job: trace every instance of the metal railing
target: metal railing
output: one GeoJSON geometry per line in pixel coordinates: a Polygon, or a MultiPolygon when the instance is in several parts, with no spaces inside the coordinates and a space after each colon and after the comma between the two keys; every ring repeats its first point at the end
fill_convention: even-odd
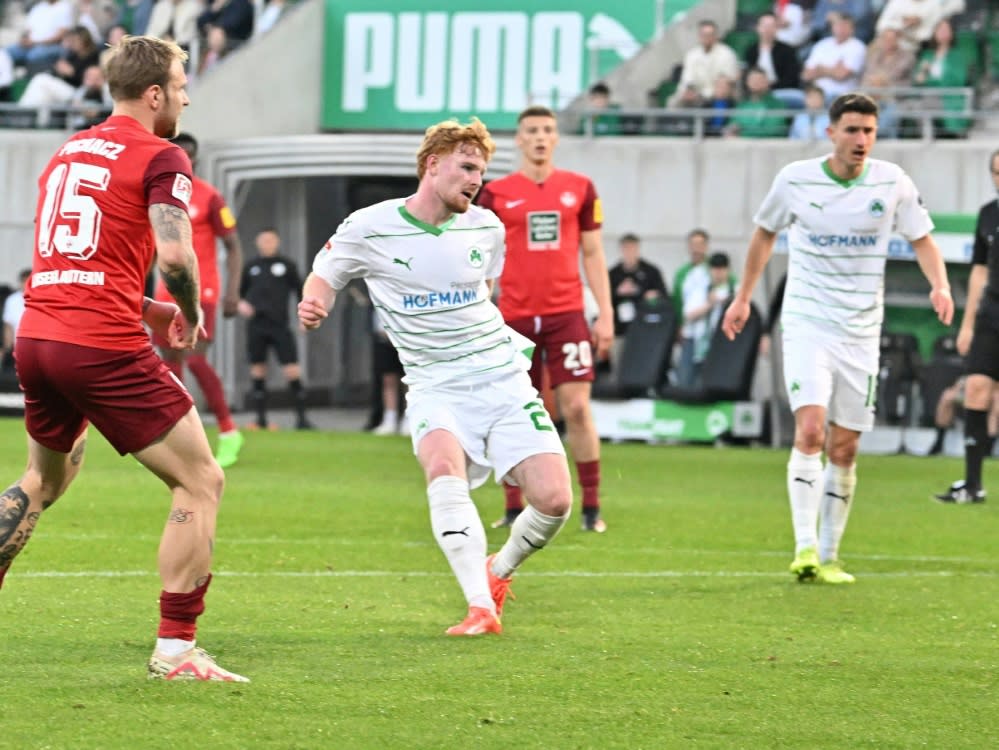
{"type": "Polygon", "coordinates": [[[94,103],[70,104],[56,104],[45,107],[26,107],[13,103],[0,103],[0,127],[9,128],[60,130],[73,131],[87,127],[94,122],[100,122],[110,114],[112,107],[94,103]]]}
{"type": "MultiPolygon", "coordinates": [[[[892,137],[915,138],[930,141],[944,134],[959,138],[980,121],[999,117],[999,113],[992,111],[978,111],[974,109],[974,90],[969,87],[939,88],[905,87],[907,88],[869,89],[864,91],[877,97],[882,107],[882,137],[892,137]]],[[[582,109],[572,115],[579,119],[582,135],[651,135],[684,136],[698,140],[724,134],[725,125],[741,114],[738,109],[648,107],[643,108],[582,109]],[[716,127],[714,123],[720,120],[726,123],[716,127]]],[[[793,117],[805,110],[786,108],[744,113],[770,118],[785,118],[789,129],[793,117]]]]}

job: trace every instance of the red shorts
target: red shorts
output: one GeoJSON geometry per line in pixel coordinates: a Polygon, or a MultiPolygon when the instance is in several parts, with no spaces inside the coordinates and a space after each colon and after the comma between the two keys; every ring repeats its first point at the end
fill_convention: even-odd
{"type": "MultiPolygon", "coordinates": [[[[216,311],[217,307],[215,302],[210,302],[202,301],[201,306],[203,313],[206,336],[198,339],[209,342],[213,342],[216,320],[216,311]]],[[[155,347],[167,350],[171,349],[168,341],[164,338],[157,334],[152,334],[152,342],[155,347]]]]}
{"type": "Polygon", "coordinates": [[[147,447],[168,431],[192,408],[192,397],[150,347],[134,352],[111,351],[60,342],[18,337],[15,348],[16,367],[21,389],[25,396],[25,423],[29,435],[40,444],[54,451],[68,453],[90,421],[121,455],[132,453],[147,447]]]}
{"type": "Polygon", "coordinates": [[[536,343],[530,374],[532,384],[540,391],[542,387],[543,368],[546,364],[552,388],[567,382],[592,382],[594,378],[594,362],[591,333],[581,310],[507,321],[507,325],[536,343]]]}

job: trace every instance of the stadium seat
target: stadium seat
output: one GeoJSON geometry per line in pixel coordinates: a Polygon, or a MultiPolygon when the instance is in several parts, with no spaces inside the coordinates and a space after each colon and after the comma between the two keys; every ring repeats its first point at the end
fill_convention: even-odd
{"type": "Polygon", "coordinates": [[[684,403],[709,403],[719,401],[749,400],[761,336],[763,332],[763,320],[754,303],[742,332],[730,342],[721,329],[720,321],[713,334],[707,354],[701,368],[700,385],[690,388],[675,386],[668,387],[660,393],[663,398],[684,403]]]}
{"type": "Polygon", "coordinates": [[[666,379],[671,354],[677,330],[675,314],[671,303],[667,300],[660,304],[642,307],[637,316],[631,323],[626,334],[616,373],[594,384],[593,394],[595,398],[629,398],[654,396],[666,379]]]}
{"type": "Polygon", "coordinates": [[[913,398],[919,367],[918,341],[915,335],[909,334],[884,332],[881,337],[877,403],[877,413],[887,425],[905,425],[912,414],[913,398]]]}

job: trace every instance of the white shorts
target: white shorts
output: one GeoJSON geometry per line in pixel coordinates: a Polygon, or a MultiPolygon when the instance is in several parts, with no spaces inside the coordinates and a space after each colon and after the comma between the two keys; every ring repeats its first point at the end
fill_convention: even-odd
{"type": "Polygon", "coordinates": [[[822,339],[806,331],[789,332],[785,330],[783,336],[783,368],[788,397],[792,412],[805,405],[818,405],[828,409],[828,421],[845,428],[858,431],[870,431],[874,426],[879,364],[879,338],[861,342],[850,342],[822,339]]]}
{"type": "Polygon", "coordinates": [[[537,392],[532,386],[527,373],[517,372],[492,382],[467,386],[442,386],[422,391],[410,391],[407,397],[407,414],[415,454],[423,436],[434,429],[443,429],[454,435],[466,454],[468,479],[472,488],[481,486],[493,470],[497,482],[502,481],[515,466],[530,456],[547,453],[565,455],[565,451],[557,431],[537,392]]]}

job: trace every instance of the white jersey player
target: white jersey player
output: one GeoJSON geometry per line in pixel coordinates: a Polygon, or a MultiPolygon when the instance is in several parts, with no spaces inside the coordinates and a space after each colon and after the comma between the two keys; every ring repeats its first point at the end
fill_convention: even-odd
{"type": "Polygon", "coordinates": [[[948,326],[954,312],[944,264],[931,232],[933,225],[910,178],[895,164],[868,158],[877,134],[877,104],[864,94],[847,94],[836,99],[830,107],[828,134],[835,150],[828,157],[795,162],[780,170],[754,219],[757,226],[749,245],[743,280],[723,319],[723,330],[730,339],[740,332],[748,317],[753,290],[772,252],[777,233],[787,229],[789,265],[782,317],[785,380],[795,420],[794,445],[788,465],[787,481],[796,548],[790,571],[800,581],[851,583],[855,578],[843,570],[838,552],[856,487],[855,460],[861,432],[873,428],[883,302],[883,283],[888,244],[893,229],[911,242],[921,269],[931,286],[930,301],[940,320],[948,326]],[[823,469],[822,450],[828,462],[823,469]]]}
{"type": "Polygon", "coordinates": [[[468,126],[449,120],[429,128],[417,156],[419,188],[407,199],[390,200],[352,213],[319,252],[304,288],[298,316],[308,330],[320,327],[340,290],[354,278],[365,278],[373,303],[402,362],[409,387],[407,409],[415,453],[426,475],[432,530],[465,595],[469,607],[466,619],[446,631],[451,636],[502,632],[500,617],[514,570],[529,556],[544,547],[563,528],[572,504],[570,477],[564,449],[552,422],[528,376],[532,343],[507,327],[490,297],[493,281],[501,274],[504,258],[504,227],[492,211],[471,205],[495,146],[485,126],[475,118],[468,126]],[[469,490],[483,483],[490,473],[522,486],[530,504],[511,527],[508,542],[487,560],[485,531],[469,490]]]}

